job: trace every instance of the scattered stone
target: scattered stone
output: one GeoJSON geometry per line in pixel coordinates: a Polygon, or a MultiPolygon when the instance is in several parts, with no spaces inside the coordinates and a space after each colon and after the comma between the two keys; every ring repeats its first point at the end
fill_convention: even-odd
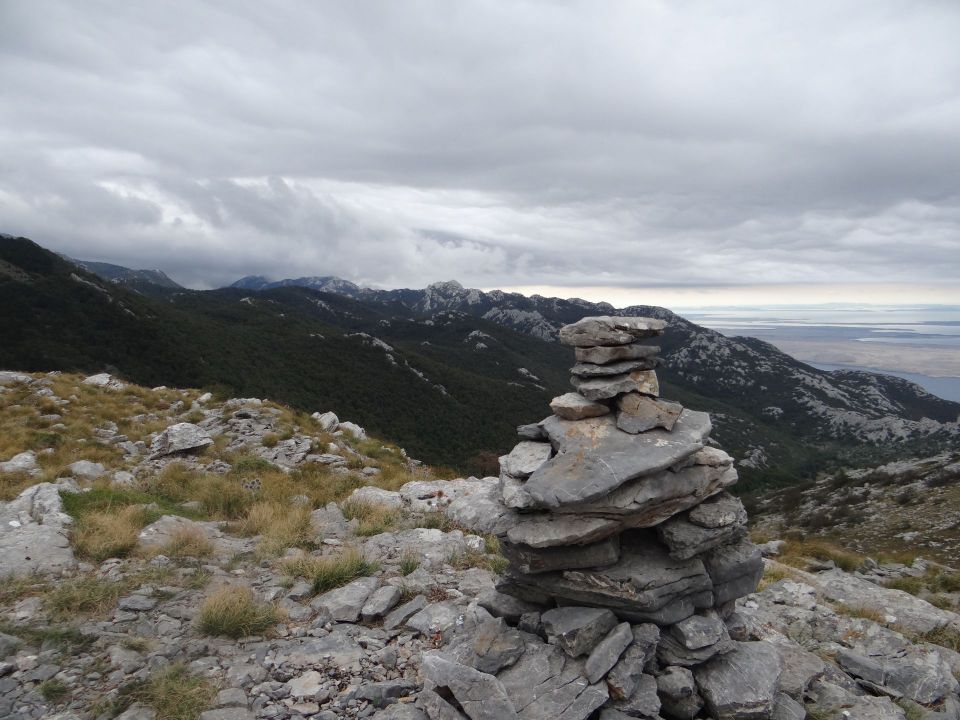
{"type": "Polygon", "coordinates": [[[364,621],[367,622],[383,617],[398,603],[402,596],[400,589],[394,586],[386,585],[374,591],[366,601],[361,610],[361,616],[364,621]]]}
{"type": "Polygon", "coordinates": [[[83,479],[96,479],[101,477],[106,473],[106,469],[102,464],[85,460],[81,460],[70,464],[67,468],[72,476],[83,479]]]}
{"type": "Polygon", "coordinates": [[[324,413],[316,412],[311,415],[312,418],[317,421],[321,431],[331,433],[337,429],[340,423],[338,416],[333,411],[329,411],[324,413]]]}
{"type": "Polygon", "coordinates": [[[597,682],[605,676],[615,665],[623,652],[633,641],[633,633],[629,623],[622,623],[609,632],[607,636],[596,645],[590,653],[584,666],[584,671],[588,681],[592,684],[597,682]]]}
{"type": "Polygon", "coordinates": [[[375,577],[364,577],[353,581],[342,587],[331,590],[316,598],[310,605],[316,609],[325,608],[330,614],[333,619],[339,622],[356,622],[366,601],[378,586],[380,580],[375,577]]]}
{"type": "Polygon", "coordinates": [[[25,451],[15,455],[9,460],[5,462],[0,462],[0,473],[25,473],[33,476],[39,474],[40,470],[37,464],[37,455],[32,451],[25,451]]]}

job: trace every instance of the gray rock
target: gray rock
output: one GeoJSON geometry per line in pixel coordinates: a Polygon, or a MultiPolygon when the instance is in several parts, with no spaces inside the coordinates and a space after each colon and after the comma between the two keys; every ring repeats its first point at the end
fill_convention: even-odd
{"type": "Polygon", "coordinates": [[[608,609],[581,607],[560,607],[542,613],[541,620],[549,642],[558,645],[572,658],[588,654],[616,625],[616,616],[608,609]]]}
{"type": "Polygon", "coordinates": [[[503,685],[496,677],[462,664],[451,662],[435,651],[424,653],[422,659],[421,670],[430,689],[440,689],[450,693],[471,720],[507,720],[518,718],[517,713],[503,685]]]}
{"type": "Polygon", "coordinates": [[[532,576],[517,574],[511,568],[501,580],[498,589],[526,600],[547,602],[551,597],[563,603],[611,608],[623,619],[639,622],[654,622],[665,625],[673,624],[693,614],[696,609],[712,607],[714,599],[710,577],[699,559],[681,561],[670,558],[663,546],[651,539],[649,531],[632,531],[621,535],[621,553],[619,562],[608,567],[545,573],[532,576]]]}
{"type": "Polygon", "coordinates": [[[747,530],[744,524],[733,524],[722,527],[710,528],[700,526],[691,522],[684,516],[671,518],[655,528],[660,539],[669,549],[671,556],[681,559],[687,559],[704,553],[720,546],[736,542],[747,536],[747,530]]]}
{"type": "MultiPolygon", "coordinates": [[[[654,640],[652,648],[645,648],[641,642],[633,642],[623,653],[617,662],[607,675],[606,682],[611,698],[615,700],[624,700],[632,696],[637,688],[645,666],[650,659],[655,653],[657,640],[654,640]]],[[[656,625],[652,626],[656,631],[656,625]]]]}
{"type": "Polygon", "coordinates": [[[650,370],[658,367],[658,359],[652,357],[617,361],[606,364],[599,364],[584,362],[579,362],[570,369],[571,374],[584,378],[603,377],[628,373],[637,370],[650,370]]]}
{"type": "Polygon", "coordinates": [[[548,460],[552,453],[552,446],[546,442],[521,441],[507,455],[500,457],[501,470],[509,475],[523,480],[528,477],[548,460]]]}
{"type": "Polygon", "coordinates": [[[416,704],[416,708],[424,710],[429,720],[467,720],[467,716],[462,713],[433,690],[425,689],[418,694],[416,704]]]}
{"type": "Polygon", "coordinates": [[[668,715],[679,720],[690,720],[696,717],[703,706],[703,701],[698,692],[692,671],[688,668],[672,666],[665,669],[657,678],[657,687],[663,711],[668,715]]]}
{"type": "Polygon", "coordinates": [[[610,345],[626,345],[632,343],[638,339],[660,335],[666,326],[665,322],[659,319],[636,317],[593,316],[584,318],[577,322],[561,327],[558,334],[560,342],[565,345],[579,347],[588,347],[610,345]]]}
{"type": "Polygon", "coordinates": [[[320,427],[321,431],[330,433],[336,430],[340,423],[338,416],[333,411],[329,411],[324,413],[316,412],[310,416],[317,422],[320,427]]]}
{"type": "Polygon", "coordinates": [[[192,452],[197,451],[212,444],[213,440],[208,433],[198,426],[191,423],[182,422],[169,426],[155,438],[151,445],[152,459],[174,454],[192,452]]]}
{"type": "Polygon", "coordinates": [[[155,720],[157,714],[155,710],[151,708],[145,707],[137,703],[135,703],[125,710],[124,712],[117,716],[115,720],[155,720]]]}
{"type": "Polygon", "coordinates": [[[494,617],[499,617],[516,624],[524,614],[535,613],[539,616],[540,606],[494,590],[483,592],[478,599],[479,605],[488,611],[494,617]]]}
{"type": "Polygon", "coordinates": [[[109,373],[101,373],[86,377],[81,384],[114,390],[121,390],[125,389],[126,385],[120,381],[116,379],[109,373]]]}
{"type": "Polygon", "coordinates": [[[101,477],[106,473],[106,469],[102,464],[85,460],[80,460],[68,465],[68,469],[71,475],[78,478],[87,479],[96,479],[101,477]]]}
{"type": "Polygon", "coordinates": [[[525,424],[517,427],[517,435],[521,440],[540,441],[546,440],[547,437],[538,423],[533,423],[531,424],[525,424]]]}
{"type": "Polygon", "coordinates": [[[377,577],[364,577],[353,581],[342,587],[331,590],[316,598],[310,605],[316,609],[324,608],[329,612],[334,620],[341,622],[356,622],[364,604],[380,583],[377,577]]]}
{"type": "Polygon", "coordinates": [[[575,515],[531,514],[519,516],[515,525],[507,531],[507,539],[514,544],[537,548],[563,547],[573,545],[585,545],[611,536],[620,529],[620,521],[593,517],[580,517],[575,515]]]}
{"type": "Polygon", "coordinates": [[[652,675],[643,674],[631,696],[624,700],[610,702],[611,709],[621,712],[630,717],[658,718],[661,705],[657,692],[657,685],[656,680],[652,675]]]}
{"type": "Polygon", "coordinates": [[[361,616],[363,620],[368,622],[385,616],[400,600],[402,596],[400,589],[394,586],[386,585],[379,588],[373,592],[364,604],[361,610],[361,616]]]}
{"type": "Polygon", "coordinates": [[[687,649],[694,650],[713,645],[727,635],[726,627],[722,621],[718,618],[699,615],[694,615],[671,626],[670,633],[687,649]]]}
{"type": "Polygon", "coordinates": [[[285,664],[297,669],[313,669],[325,661],[330,666],[344,670],[357,672],[361,670],[361,659],[366,659],[366,654],[355,639],[335,629],[328,634],[321,637],[312,637],[300,640],[275,641],[272,651],[272,665],[277,666],[285,664]]]}
{"type": "Polygon", "coordinates": [[[0,633],[0,659],[11,656],[20,646],[23,642],[18,637],[2,633],[0,633]]]}
{"type": "Polygon", "coordinates": [[[581,347],[574,348],[577,362],[585,363],[604,364],[626,360],[641,359],[654,359],[660,351],[660,347],[638,343],[632,343],[627,345],[609,346],[581,347]]]}
{"type": "Polygon", "coordinates": [[[431,720],[427,713],[415,706],[407,703],[397,703],[389,707],[374,714],[370,720],[431,720]]]}
{"type": "Polygon", "coordinates": [[[4,462],[0,462],[0,473],[25,473],[31,475],[37,475],[40,471],[37,462],[36,454],[32,451],[25,451],[13,456],[10,460],[4,462]]]}
{"type": "Polygon", "coordinates": [[[242,688],[226,688],[218,692],[215,703],[217,707],[239,707],[246,708],[248,704],[247,696],[242,688]]]}
{"type": "Polygon", "coordinates": [[[70,484],[42,483],[25,489],[12,501],[0,504],[0,577],[32,574],[59,575],[76,567],[76,560],[69,543],[69,530],[72,520],[64,511],[60,495],[60,489],[76,489],[70,484]]]}
{"type": "Polygon", "coordinates": [[[524,545],[517,545],[505,541],[501,543],[501,553],[508,559],[515,571],[524,574],[534,574],[559,570],[594,568],[608,566],[616,563],[619,558],[619,537],[614,535],[597,542],[585,545],[560,546],[537,549],[524,545]]]}
{"type": "Polygon", "coordinates": [[[697,685],[711,715],[719,720],[766,720],[771,716],[778,691],[778,683],[782,668],[779,654],[771,644],[760,642],[739,643],[732,652],[716,657],[693,671],[697,685]]]}
{"type": "Polygon", "coordinates": [[[729,638],[725,626],[721,624],[721,634],[717,642],[694,649],[687,648],[672,632],[662,636],[657,651],[657,658],[661,665],[690,667],[700,665],[715,656],[730,652],[735,649],[737,644],[729,638]]]}
{"type": "Polygon", "coordinates": [[[135,612],[144,612],[152,610],[157,604],[157,599],[139,594],[135,594],[122,598],[118,602],[119,609],[135,612]]]}
{"type": "Polygon", "coordinates": [[[396,702],[401,698],[409,695],[416,689],[416,684],[409,680],[401,678],[362,684],[354,693],[354,698],[367,701],[377,708],[383,708],[396,702]]]}
{"type": "Polygon", "coordinates": [[[805,720],[807,716],[804,706],[789,696],[784,693],[779,693],[776,699],[770,720],[805,720]]]}
{"type": "Polygon", "coordinates": [[[721,492],[706,500],[689,511],[687,518],[690,522],[704,528],[721,528],[733,525],[744,525],[747,521],[747,514],[740,499],[726,492],[721,492]]]}
{"type": "Polygon", "coordinates": [[[634,478],[658,472],[698,452],[712,429],[708,414],[685,410],[672,431],[656,430],[636,436],[619,431],[612,417],[608,416],[573,422],[551,417],[544,421],[544,428],[559,453],[530,476],[524,488],[539,505],[552,508],[577,503],[583,503],[607,495],[634,478]]]}
{"type": "Polygon", "coordinates": [[[352,436],[357,441],[363,441],[369,439],[364,428],[352,422],[347,421],[339,422],[338,431],[345,432],[352,436]]]}
{"type": "Polygon", "coordinates": [[[633,642],[633,633],[629,623],[624,622],[614,628],[591,651],[584,665],[585,676],[591,684],[598,682],[612,669],[628,646],[633,642]]]}
{"type": "Polygon", "coordinates": [[[631,392],[616,399],[619,410],[617,417],[617,425],[619,429],[632,434],[642,433],[657,428],[662,428],[668,431],[672,429],[683,410],[683,406],[678,403],[652,397],[636,392],[631,392]]]}
{"type": "Polygon", "coordinates": [[[425,608],[428,604],[425,595],[418,595],[413,598],[392,611],[385,617],[383,625],[385,630],[391,630],[403,625],[408,619],[425,608]]]}
{"type": "Polygon", "coordinates": [[[255,720],[254,714],[248,710],[239,708],[217,708],[219,709],[208,710],[201,713],[198,720],[255,720]]]}
{"type": "MultiPolygon", "coordinates": [[[[611,412],[610,407],[603,403],[590,401],[579,393],[571,392],[553,398],[550,403],[551,410],[558,416],[567,420],[578,420],[606,415],[611,412]]],[[[543,428],[537,426],[541,433],[543,428]]]]}
{"type": "Polygon", "coordinates": [[[445,635],[456,626],[463,623],[463,615],[461,609],[452,602],[446,601],[435,603],[431,603],[408,619],[404,625],[408,628],[424,635],[433,636],[438,634],[445,635]]]}
{"type": "Polygon", "coordinates": [[[496,674],[503,669],[512,665],[521,657],[525,650],[525,643],[519,632],[505,624],[504,619],[496,619],[485,622],[478,627],[473,639],[472,648],[473,653],[468,664],[481,672],[496,674]]]}
{"type": "Polygon", "coordinates": [[[719,606],[737,598],[747,595],[755,591],[763,574],[763,560],[758,548],[746,539],[736,544],[723,546],[711,552],[704,557],[704,564],[713,584],[715,605],[719,606]]]}
{"type": "Polygon", "coordinates": [[[314,670],[310,670],[291,679],[285,684],[290,696],[296,699],[312,699],[318,695],[326,686],[327,680],[326,676],[314,670]]]}
{"type": "MultiPolygon", "coordinates": [[[[479,489],[468,495],[462,495],[453,499],[442,512],[459,526],[481,535],[490,534],[500,535],[516,522],[516,515],[511,508],[526,506],[527,501],[521,487],[510,503],[502,494],[504,485],[495,478],[489,477],[478,481],[479,489]]],[[[511,477],[502,474],[501,479],[511,477]]]]}
{"type": "Polygon", "coordinates": [[[578,393],[590,400],[596,401],[613,398],[623,393],[643,393],[655,396],[659,395],[659,385],[655,371],[651,370],[635,370],[628,373],[596,378],[584,379],[577,376],[571,376],[571,383],[578,393]]]}
{"type": "Polygon", "coordinates": [[[524,482],[505,473],[500,473],[499,484],[500,499],[503,505],[510,509],[523,509],[532,508],[535,504],[533,498],[528,494],[524,488],[524,482]]]}

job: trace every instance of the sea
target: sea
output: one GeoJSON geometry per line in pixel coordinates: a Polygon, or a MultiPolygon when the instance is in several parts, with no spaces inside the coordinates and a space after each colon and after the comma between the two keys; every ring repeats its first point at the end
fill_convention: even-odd
{"type": "Polygon", "coordinates": [[[824,370],[847,369],[864,370],[903,377],[920,385],[929,392],[942,398],[960,402],[960,305],[867,305],[824,304],[817,305],[729,306],[675,308],[676,312],[691,321],[730,336],[753,336],[774,344],[783,343],[782,349],[813,366],[824,370]],[[817,357],[842,356],[844,348],[855,351],[865,348],[865,343],[883,351],[873,363],[866,365],[821,361],[817,357]],[[931,367],[928,373],[916,371],[918,365],[931,367]],[[824,347],[833,352],[824,354],[824,347]]]}

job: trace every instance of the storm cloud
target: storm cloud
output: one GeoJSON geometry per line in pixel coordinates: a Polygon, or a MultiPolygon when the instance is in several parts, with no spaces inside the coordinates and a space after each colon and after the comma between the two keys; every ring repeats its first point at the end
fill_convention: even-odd
{"type": "Polygon", "coordinates": [[[960,8],[953,2],[483,2],[72,2],[8,0],[0,4],[0,231],[25,235],[73,257],[162,269],[189,287],[214,287],[251,273],[278,277],[333,274],[376,287],[417,287],[448,277],[476,287],[630,288],[806,287],[815,301],[820,287],[892,284],[956,287],[960,260],[960,8]]]}

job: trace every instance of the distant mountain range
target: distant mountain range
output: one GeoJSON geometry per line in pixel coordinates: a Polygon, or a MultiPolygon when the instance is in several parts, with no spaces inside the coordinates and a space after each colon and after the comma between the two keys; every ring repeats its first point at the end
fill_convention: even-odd
{"type": "Polygon", "coordinates": [[[151,270],[140,269],[136,270],[108,263],[69,259],[79,266],[111,282],[135,289],[145,283],[167,288],[182,289],[180,285],[167,276],[163,271],[155,269],[151,270]]]}
{"type": "Polygon", "coordinates": [[[0,333],[11,340],[0,345],[0,367],[27,370],[112,370],[143,384],[226,386],[235,394],[270,396],[309,410],[333,409],[404,445],[416,457],[477,472],[494,468],[491,458],[511,447],[515,425],[544,417],[550,397],[567,391],[572,352],[555,341],[558,327],[591,314],[647,315],[666,319],[670,325],[661,343],[665,366],[659,371],[665,396],[713,413],[716,438],[737,457],[746,486],[790,484],[840,464],[875,465],[892,458],[932,454],[955,445],[960,437],[960,404],[936,398],[909,381],[866,372],[817,370],[791,358],[767,343],[750,338],[730,338],[692,323],[662,307],[640,306],[618,309],[603,303],[467,289],[455,282],[436,283],[423,289],[373,290],[332,276],[272,282],[252,275],[217,291],[193,291],[139,280],[136,294],[122,284],[103,284],[94,267],[72,265],[23,238],[0,239],[0,333]]]}

